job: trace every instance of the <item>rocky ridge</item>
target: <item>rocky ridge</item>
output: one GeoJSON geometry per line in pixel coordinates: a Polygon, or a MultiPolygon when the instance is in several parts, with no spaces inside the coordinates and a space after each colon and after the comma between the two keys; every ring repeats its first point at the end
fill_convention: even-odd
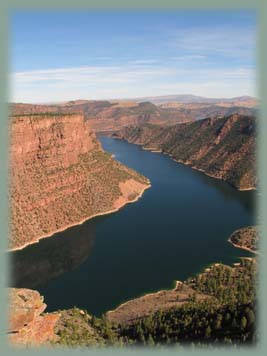
{"type": "Polygon", "coordinates": [[[256,189],[257,184],[256,163],[256,121],[255,117],[235,114],[227,117],[219,118],[209,118],[199,121],[180,124],[168,127],[164,127],[157,125],[130,126],[119,131],[113,134],[114,138],[123,139],[131,143],[142,145],[146,149],[165,153],[171,156],[175,160],[203,172],[212,177],[222,179],[241,190],[256,189]]]}
{"type": "Polygon", "coordinates": [[[84,115],[85,119],[90,121],[92,129],[97,132],[110,131],[118,130],[129,125],[157,124],[166,126],[184,122],[193,121],[209,117],[217,117],[228,116],[235,113],[246,115],[251,115],[256,113],[257,101],[253,98],[249,98],[242,100],[239,98],[227,99],[207,99],[203,98],[195,101],[195,97],[188,96],[188,100],[165,102],[159,101],[159,106],[157,100],[149,102],[149,100],[133,101],[116,100],[112,101],[96,100],[76,100],[63,103],[47,105],[17,103],[11,104],[10,108],[13,115],[25,115],[41,113],[45,112],[50,113],[60,113],[64,114],[71,113],[79,113],[84,115]]]}

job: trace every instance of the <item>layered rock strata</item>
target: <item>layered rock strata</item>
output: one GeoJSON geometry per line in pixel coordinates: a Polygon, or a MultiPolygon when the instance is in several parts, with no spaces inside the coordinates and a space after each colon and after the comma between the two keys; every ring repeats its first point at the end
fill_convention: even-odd
{"type": "Polygon", "coordinates": [[[114,211],[131,201],[135,201],[150,184],[147,179],[113,159],[110,154],[104,151],[91,130],[88,121],[85,121],[82,114],[39,114],[37,115],[13,116],[10,120],[10,171],[11,225],[10,248],[14,249],[21,248],[42,238],[51,235],[55,232],[80,223],[94,216],[114,211]]]}

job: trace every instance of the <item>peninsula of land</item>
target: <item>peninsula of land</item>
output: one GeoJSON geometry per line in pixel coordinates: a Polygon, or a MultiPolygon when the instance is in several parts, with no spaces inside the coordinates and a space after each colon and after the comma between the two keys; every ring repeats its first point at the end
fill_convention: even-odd
{"type": "Polygon", "coordinates": [[[249,226],[237,230],[229,237],[228,241],[234,246],[241,249],[254,253],[258,254],[259,230],[257,226],[249,226]]]}

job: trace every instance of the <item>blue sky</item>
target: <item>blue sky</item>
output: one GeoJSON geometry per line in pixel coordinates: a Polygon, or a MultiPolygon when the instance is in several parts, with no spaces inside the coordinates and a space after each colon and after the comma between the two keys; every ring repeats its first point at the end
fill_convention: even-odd
{"type": "Polygon", "coordinates": [[[10,101],[23,102],[54,102],[79,99],[108,99],[177,94],[192,94],[211,97],[230,97],[244,95],[256,95],[255,80],[257,20],[255,12],[243,11],[191,11],[148,11],[19,11],[13,12],[10,17],[10,101]]]}

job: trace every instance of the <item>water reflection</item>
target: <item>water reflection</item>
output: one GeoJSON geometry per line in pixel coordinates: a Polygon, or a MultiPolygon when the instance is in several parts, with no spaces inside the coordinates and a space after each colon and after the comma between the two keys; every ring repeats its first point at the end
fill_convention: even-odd
{"type": "Polygon", "coordinates": [[[34,288],[44,286],[48,281],[57,277],[64,273],[75,269],[87,260],[91,252],[95,238],[95,221],[91,220],[84,224],[76,226],[55,235],[53,237],[42,239],[39,243],[31,245],[22,250],[10,253],[11,277],[11,286],[19,288],[34,288]]]}
{"type": "Polygon", "coordinates": [[[186,166],[180,163],[175,163],[180,165],[181,168],[187,169],[191,171],[190,174],[194,175],[204,184],[215,189],[222,195],[225,200],[236,202],[242,206],[249,214],[254,214],[256,206],[257,200],[257,192],[253,190],[249,191],[243,191],[241,192],[226,182],[222,181],[223,180],[213,178],[208,176],[202,172],[195,170],[188,166],[186,166]]]}

